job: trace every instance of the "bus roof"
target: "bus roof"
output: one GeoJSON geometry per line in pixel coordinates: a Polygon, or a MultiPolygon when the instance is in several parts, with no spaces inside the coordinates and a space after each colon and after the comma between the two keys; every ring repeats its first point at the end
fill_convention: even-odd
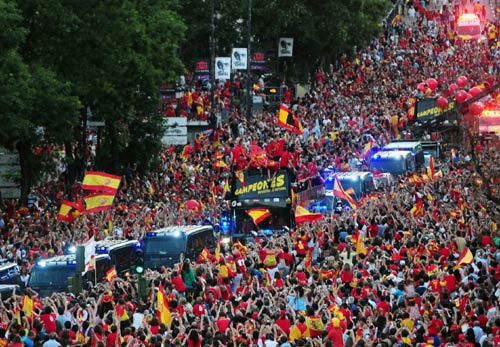
{"type": "MultiPolygon", "coordinates": [[[[56,256],[51,258],[43,259],[40,260],[35,263],[35,267],[62,266],[72,265],[76,265],[76,255],[72,254],[68,255],[66,255],[56,256]]],[[[105,254],[96,254],[95,257],[95,261],[98,261],[104,259],[109,259],[109,256],[105,254]]]]}
{"type": "Polygon", "coordinates": [[[96,241],[96,250],[101,250],[105,249],[107,251],[111,251],[118,248],[126,247],[130,246],[135,247],[135,246],[139,247],[140,245],[139,241],[135,240],[125,240],[109,238],[108,239],[100,240],[101,241],[96,241]]]}
{"type": "Polygon", "coordinates": [[[338,172],[332,175],[331,176],[331,177],[336,176],[340,179],[343,178],[357,178],[359,177],[364,178],[368,176],[372,175],[371,172],[367,171],[350,171],[348,172],[338,172]]]}
{"type": "Polygon", "coordinates": [[[400,142],[392,142],[388,144],[382,148],[382,151],[393,150],[407,150],[415,148],[417,146],[422,145],[420,141],[402,141],[400,142]]]}

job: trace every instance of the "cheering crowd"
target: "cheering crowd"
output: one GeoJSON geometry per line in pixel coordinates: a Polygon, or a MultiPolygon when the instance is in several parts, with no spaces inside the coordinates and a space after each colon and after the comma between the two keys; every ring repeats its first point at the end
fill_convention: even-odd
{"type": "MultiPolygon", "coordinates": [[[[500,159],[497,142],[485,140],[447,153],[444,159],[437,161],[441,175],[426,177],[423,172],[400,178],[393,186],[370,196],[359,208],[330,216],[312,224],[301,224],[287,234],[268,237],[247,245],[238,244],[222,252],[219,260],[213,255],[187,260],[175,267],[145,272],[151,287],[147,299],[139,298],[135,276],[101,282],[77,296],[60,293],[42,299],[29,289],[0,302],[0,347],[133,346],[291,346],[378,347],[439,346],[498,347],[500,340],[500,259],[499,206],[486,198],[485,191],[499,195],[500,159]],[[473,156],[485,176],[478,175],[473,156]]],[[[466,43],[457,38],[446,16],[429,24],[428,10],[442,13],[455,8],[451,2],[426,8],[423,1],[409,5],[417,20],[395,20],[382,36],[352,58],[342,57],[339,69],[317,70],[311,90],[304,98],[290,99],[289,105],[305,127],[301,136],[278,128],[276,114],[265,112],[250,119],[227,103],[235,88],[230,82],[217,87],[225,116],[185,148],[167,147],[159,156],[158,170],[141,176],[131,167],[126,169],[112,210],[81,216],[69,224],[55,220],[62,199],[76,200],[83,193],[76,183],[67,197],[60,177],[50,178],[31,193],[29,206],[19,206],[16,201],[0,200],[0,257],[18,262],[26,279],[35,260],[61,254],[67,244],[82,244],[94,235],[98,240],[110,236],[139,240],[147,231],[173,224],[215,223],[228,206],[223,197],[233,170],[246,168],[252,161],[248,154],[252,145],[262,146],[285,138],[284,152],[274,165],[305,174],[331,167],[340,170],[355,170],[366,166],[361,154],[368,140],[380,147],[401,136],[411,116],[411,102],[420,93],[445,95],[448,86],[460,76],[467,76],[469,88],[487,82],[491,85],[496,81],[498,48],[496,35],[481,43],[466,43]],[[436,91],[418,91],[416,86],[432,76],[440,83],[436,91]],[[201,199],[200,212],[185,209],[185,201],[201,199]]],[[[203,112],[195,104],[185,101],[186,113],[203,112]]],[[[496,19],[489,24],[490,29],[499,25],[496,19]]]]}

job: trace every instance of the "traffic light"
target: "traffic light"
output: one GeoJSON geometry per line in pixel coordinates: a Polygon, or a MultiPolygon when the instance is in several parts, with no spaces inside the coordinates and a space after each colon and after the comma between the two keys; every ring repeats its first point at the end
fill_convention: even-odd
{"type": "Polygon", "coordinates": [[[135,263],[134,270],[136,274],[141,275],[144,273],[144,260],[140,257],[138,257],[135,261],[135,263]]]}
{"type": "Polygon", "coordinates": [[[68,292],[77,295],[81,293],[83,288],[83,282],[82,275],[80,274],[75,274],[74,276],[68,277],[68,292]]]}

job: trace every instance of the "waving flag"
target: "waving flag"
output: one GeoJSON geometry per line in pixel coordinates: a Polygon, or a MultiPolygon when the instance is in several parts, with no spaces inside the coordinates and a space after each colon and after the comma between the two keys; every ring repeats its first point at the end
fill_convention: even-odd
{"type": "Polygon", "coordinates": [[[456,269],[460,268],[460,266],[465,265],[471,264],[473,260],[473,255],[469,247],[465,247],[457,261],[457,265],[456,263],[455,268],[456,269]]]}
{"type": "Polygon", "coordinates": [[[312,213],[305,208],[299,205],[297,205],[295,211],[295,220],[296,224],[300,224],[306,222],[313,222],[322,220],[322,216],[323,217],[321,213],[312,213]]]}
{"type": "Polygon", "coordinates": [[[296,134],[301,135],[303,134],[303,128],[301,123],[297,116],[285,105],[281,105],[280,108],[278,118],[278,125],[289,130],[290,130],[296,134]]]}
{"type": "Polygon", "coordinates": [[[255,224],[256,226],[267,218],[271,216],[271,214],[269,210],[264,208],[254,208],[246,211],[246,212],[253,220],[255,224]]]}
{"type": "Polygon", "coordinates": [[[84,249],[85,261],[85,269],[84,273],[88,271],[91,271],[95,269],[95,251],[96,245],[94,236],[91,237],[84,245],[85,251],[84,249]]]}
{"type": "Polygon", "coordinates": [[[279,157],[283,154],[284,150],[285,139],[278,139],[280,140],[276,140],[272,141],[266,145],[265,150],[268,156],[272,158],[279,157]]]}
{"type": "Polygon", "coordinates": [[[109,282],[111,282],[117,277],[117,273],[115,268],[114,266],[108,270],[105,275],[105,279],[109,282]]]}
{"type": "Polygon", "coordinates": [[[80,203],[74,203],[70,201],[64,200],[63,200],[58,214],[57,216],[57,220],[68,222],[68,223],[74,221],[84,210],[83,205],[80,203]]]}
{"type": "Polygon", "coordinates": [[[334,196],[338,197],[348,202],[352,209],[356,209],[358,206],[355,200],[343,189],[341,184],[337,176],[335,176],[333,191],[334,196]]]}
{"type": "Polygon", "coordinates": [[[362,153],[361,156],[362,159],[366,159],[370,152],[373,147],[373,140],[370,138],[368,142],[365,145],[362,153]]]}
{"type": "Polygon", "coordinates": [[[85,197],[84,199],[86,206],[86,212],[89,213],[102,211],[107,210],[111,207],[114,199],[114,194],[104,193],[100,193],[85,197]]]}
{"type": "Polygon", "coordinates": [[[87,171],[84,177],[82,184],[82,188],[86,190],[100,191],[111,192],[115,193],[120,184],[121,178],[120,176],[112,175],[107,173],[101,172],[87,171]]]}
{"type": "Polygon", "coordinates": [[[157,299],[157,303],[158,317],[161,324],[165,324],[165,326],[170,327],[171,319],[171,313],[170,311],[165,297],[163,283],[160,283],[159,287],[158,288],[157,299]]]}

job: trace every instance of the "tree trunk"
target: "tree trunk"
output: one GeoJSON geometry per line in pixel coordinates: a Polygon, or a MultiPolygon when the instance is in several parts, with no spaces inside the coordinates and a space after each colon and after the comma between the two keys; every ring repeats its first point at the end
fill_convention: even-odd
{"type": "Polygon", "coordinates": [[[23,205],[27,205],[28,196],[31,190],[33,174],[32,175],[31,155],[30,146],[26,141],[19,140],[16,145],[19,155],[20,164],[21,170],[21,199],[20,203],[23,205]]]}

